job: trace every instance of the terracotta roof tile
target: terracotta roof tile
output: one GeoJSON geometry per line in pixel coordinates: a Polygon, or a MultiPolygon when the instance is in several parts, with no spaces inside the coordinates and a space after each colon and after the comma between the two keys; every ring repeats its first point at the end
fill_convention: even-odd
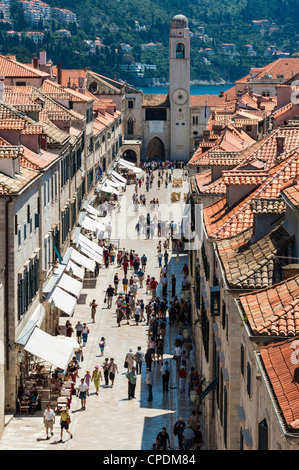
{"type": "Polygon", "coordinates": [[[234,237],[224,240],[216,242],[218,253],[224,269],[227,282],[230,288],[241,289],[259,289],[267,287],[281,281],[283,277],[283,271],[280,264],[275,256],[282,256],[287,258],[292,255],[292,238],[281,224],[268,234],[254,243],[251,243],[252,229],[247,230],[234,237]]]}
{"type": "Polygon", "coordinates": [[[299,418],[298,396],[299,392],[298,367],[298,362],[296,352],[298,349],[297,340],[293,338],[260,348],[260,352],[263,363],[279,407],[283,415],[287,428],[293,432],[298,432],[299,418]]]}
{"type": "Polygon", "coordinates": [[[214,238],[227,238],[235,235],[253,226],[253,215],[251,207],[251,202],[255,199],[259,198],[266,199],[275,199],[280,197],[280,192],[285,184],[296,177],[299,171],[299,150],[294,150],[281,162],[270,169],[268,178],[255,190],[243,199],[233,207],[229,207],[225,197],[204,209],[204,221],[208,236],[214,238]]]}

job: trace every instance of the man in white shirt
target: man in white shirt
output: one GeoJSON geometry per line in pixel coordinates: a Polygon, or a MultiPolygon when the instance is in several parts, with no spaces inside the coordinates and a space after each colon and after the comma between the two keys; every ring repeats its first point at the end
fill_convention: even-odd
{"type": "Polygon", "coordinates": [[[50,428],[51,434],[53,437],[53,426],[55,423],[55,413],[53,409],[52,410],[50,404],[48,404],[44,412],[43,418],[43,422],[46,429],[46,438],[49,439],[48,432],[50,428]]]}
{"type": "Polygon", "coordinates": [[[179,345],[178,347],[176,347],[174,351],[174,355],[176,356],[176,362],[177,370],[181,369],[180,368],[181,363],[182,349],[179,345]]]}
{"type": "Polygon", "coordinates": [[[81,409],[85,410],[86,408],[86,399],[87,391],[89,387],[88,386],[84,381],[82,378],[77,388],[78,392],[77,391],[77,396],[79,395],[80,400],[81,398],[81,409]]]}

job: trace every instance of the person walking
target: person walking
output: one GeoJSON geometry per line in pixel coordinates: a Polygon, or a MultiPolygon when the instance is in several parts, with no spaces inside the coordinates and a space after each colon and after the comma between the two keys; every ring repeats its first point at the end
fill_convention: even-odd
{"type": "Polygon", "coordinates": [[[81,337],[83,328],[83,324],[79,321],[78,321],[75,327],[77,340],[80,345],[81,339],[81,337]]]}
{"type": "Polygon", "coordinates": [[[190,424],[187,424],[187,426],[183,432],[183,449],[186,450],[190,450],[194,442],[195,435],[194,431],[191,428],[190,424]]]}
{"type": "Polygon", "coordinates": [[[147,384],[148,390],[148,401],[152,401],[153,399],[152,389],[153,387],[153,375],[150,369],[147,368],[146,371],[145,383],[147,384]]]}
{"type": "Polygon", "coordinates": [[[73,436],[71,432],[69,430],[69,426],[71,422],[70,413],[69,415],[68,408],[65,407],[61,409],[60,420],[61,435],[60,438],[59,443],[61,443],[63,442],[62,437],[63,439],[63,432],[64,428],[65,430],[69,435],[72,440],[73,436]]]}
{"type": "Polygon", "coordinates": [[[162,375],[162,381],[163,393],[169,391],[169,384],[170,372],[169,365],[168,361],[165,361],[164,364],[162,364],[160,371],[162,375]]]}
{"type": "Polygon", "coordinates": [[[109,369],[109,378],[111,382],[111,388],[113,388],[115,377],[116,372],[117,374],[119,373],[118,368],[114,361],[114,358],[110,358],[109,369]]]}
{"type": "Polygon", "coordinates": [[[194,409],[188,419],[187,424],[189,424],[191,429],[195,432],[197,429],[198,423],[200,426],[200,420],[198,416],[197,415],[195,410],[194,409]]]}
{"type": "Polygon", "coordinates": [[[114,280],[114,289],[116,295],[118,293],[118,289],[119,281],[118,273],[115,273],[114,280]]]}
{"type": "Polygon", "coordinates": [[[125,365],[128,370],[128,371],[132,369],[133,365],[134,358],[133,349],[134,348],[130,347],[128,352],[125,357],[125,365]]]}
{"type": "Polygon", "coordinates": [[[182,350],[181,346],[177,346],[176,348],[175,346],[174,354],[176,362],[176,364],[177,372],[180,368],[181,364],[182,350]]]}
{"type": "Polygon", "coordinates": [[[96,365],[93,372],[91,380],[92,382],[93,380],[96,391],[96,395],[98,395],[100,384],[101,378],[102,380],[102,375],[98,365],[96,365]]]}
{"type": "Polygon", "coordinates": [[[109,384],[109,371],[110,365],[108,361],[110,360],[107,358],[105,358],[104,363],[102,365],[103,372],[104,376],[105,384],[105,388],[108,388],[109,384]]]}
{"type": "Polygon", "coordinates": [[[186,425],[182,417],[179,417],[179,420],[175,423],[173,431],[173,434],[178,437],[178,446],[179,450],[183,450],[183,442],[184,438],[183,437],[183,433],[186,427],[186,425]]]}
{"type": "Polygon", "coordinates": [[[165,450],[167,449],[167,443],[169,448],[171,447],[170,444],[170,440],[169,435],[167,432],[167,431],[166,427],[162,427],[162,430],[158,433],[157,438],[160,439],[160,443],[164,451],[165,450]]]}
{"type": "Polygon", "coordinates": [[[181,367],[178,373],[179,381],[179,388],[181,395],[184,391],[185,393],[185,385],[187,373],[185,367],[186,366],[181,366],[181,367]]]}
{"type": "Polygon", "coordinates": [[[83,346],[86,346],[87,341],[89,332],[89,328],[88,328],[86,323],[83,323],[82,338],[83,342],[83,346]]]}
{"type": "Polygon", "coordinates": [[[144,357],[144,353],[141,351],[141,347],[139,345],[138,347],[134,357],[135,362],[136,366],[136,371],[137,375],[140,375],[142,372],[142,365],[144,357]]]}
{"type": "Polygon", "coordinates": [[[103,337],[101,337],[101,339],[99,343],[99,344],[101,355],[102,356],[104,355],[104,351],[106,344],[105,338],[103,337]]]}
{"type": "Polygon", "coordinates": [[[91,314],[92,322],[95,323],[96,307],[97,309],[98,305],[95,300],[94,298],[90,304],[91,310],[91,314]]]}
{"type": "Polygon", "coordinates": [[[136,398],[135,395],[135,391],[137,379],[136,368],[133,366],[129,372],[127,372],[126,377],[128,380],[128,400],[131,400],[132,398],[136,398]]]}
{"type": "Polygon", "coordinates": [[[114,289],[110,283],[106,291],[107,301],[107,307],[109,310],[112,306],[112,302],[115,289],[114,289]]]}
{"type": "Polygon", "coordinates": [[[126,275],[125,276],[122,281],[123,286],[124,294],[127,294],[129,281],[126,275]]]}
{"type": "Polygon", "coordinates": [[[143,256],[141,258],[141,262],[142,270],[144,271],[146,270],[147,258],[145,254],[143,254],[143,256]]]}
{"type": "Polygon", "coordinates": [[[151,370],[152,360],[152,353],[150,348],[148,348],[145,354],[145,358],[146,366],[149,370],[151,370]]]}
{"type": "Polygon", "coordinates": [[[85,375],[84,377],[84,381],[87,385],[88,386],[87,393],[88,398],[89,396],[89,392],[90,384],[92,377],[89,370],[87,370],[85,375]]]}
{"type": "Polygon", "coordinates": [[[176,279],[175,274],[172,274],[171,281],[170,281],[171,283],[172,293],[171,297],[172,295],[172,298],[174,298],[176,294],[176,279]]]}
{"type": "Polygon", "coordinates": [[[84,379],[81,379],[80,382],[77,387],[77,395],[81,401],[81,410],[85,410],[86,408],[86,399],[88,387],[86,383],[84,383],[84,379]]]}
{"type": "Polygon", "coordinates": [[[48,404],[44,412],[43,419],[43,423],[46,430],[46,439],[47,439],[51,438],[48,435],[49,429],[52,437],[53,435],[53,427],[55,423],[55,413],[53,409],[51,409],[51,405],[49,404],[48,404]]]}

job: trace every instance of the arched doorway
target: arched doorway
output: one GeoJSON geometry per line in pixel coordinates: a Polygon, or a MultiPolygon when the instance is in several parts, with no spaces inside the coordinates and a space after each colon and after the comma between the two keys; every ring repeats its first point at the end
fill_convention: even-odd
{"type": "Polygon", "coordinates": [[[148,161],[153,161],[151,160],[160,161],[164,161],[165,159],[165,147],[162,141],[162,140],[157,137],[153,137],[155,138],[151,139],[149,143],[148,143],[146,156],[148,161]]]}
{"type": "Polygon", "coordinates": [[[135,164],[137,163],[137,155],[135,151],[131,149],[128,149],[124,151],[123,156],[124,159],[135,164]]]}

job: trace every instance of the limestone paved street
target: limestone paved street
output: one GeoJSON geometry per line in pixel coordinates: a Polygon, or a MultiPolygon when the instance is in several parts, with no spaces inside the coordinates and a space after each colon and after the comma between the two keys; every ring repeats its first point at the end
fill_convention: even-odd
{"type": "MultiPolygon", "coordinates": [[[[127,381],[123,365],[126,352],[133,346],[134,353],[138,345],[146,352],[148,326],[145,321],[136,326],[133,320],[127,326],[123,320],[120,328],[117,327],[115,309],[115,305],[109,310],[104,302],[104,291],[113,280],[115,272],[119,272],[120,281],[123,276],[123,269],[118,270],[116,266],[101,267],[95,289],[83,289],[82,293],[87,295],[85,304],[78,304],[71,321],[74,328],[78,320],[87,322],[90,329],[87,345],[84,349],[84,360],[78,373],[81,379],[87,370],[92,372],[95,365],[101,366],[103,362],[98,345],[100,338],[104,335],[107,344],[105,350],[104,357],[114,357],[119,369],[113,388],[104,388],[102,381],[98,397],[92,383],[90,389],[90,395],[87,399],[86,411],[81,410],[80,399],[74,396],[70,408],[72,421],[70,429],[73,434],[73,440],[65,433],[63,443],[59,443],[60,435],[59,417],[57,414],[54,429],[54,436],[46,441],[41,410],[32,415],[16,415],[9,420],[0,443],[0,450],[16,449],[49,450],[150,450],[158,432],[165,426],[170,435],[172,448],[177,450],[177,439],[172,433],[173,425],[181,415],[186,421],[195,407],[188,396],[187,392],[183,395],[179,394],[174,361],[171,360],[174,349],[173,342],[178,330],[176,326],[167,327],[164,350],[164,359],[168,358],[171,368],[170,391],[163,394],[161,373],[157,364],[154,368],[153,402],[147,402],[148,393],[145,381],[145,364],[143,363],[142,376],[138,375],[135,399],[129,401],[127,397],[127,381]],[[94,297],[99,304],[95,324],[91,321],[89,304],[94,297]]],[[[135,230],[136,218],[132,204],[134,185],[129,185],[120,198],[122,205],[120,211],[102,219],[105,223],[111,220],[113,226],[112,239],[120,238],[120,248],[133,249],[140,257],[145,253],[148,259],[146,273],[159,279],[159,272],[157,256],[157,236],[147,241],[143,233],[138,240],[135,230]]],[[[188,189],[187,181],[183,182],[183,188],[173,189],[171,183],[166,190],[163,185],[157,190],[157,170],[152,189],[147,193],[143,184],[139,194],[145,194],[148,206],[139,210],[146,214],[149,210],[149,201],[154,197],[159,198],[162,219],[170,220],[165,210],[171,205],[170,197],[171,191],[181,191],[181,201],[176,205],[180,212],[175,210],[175,204],[171,208],[174,220],[181,221],[183,195],[188,189]]],[[[182,281],[182,268],[188,257],[182,253],[178,262],[177,253],[173,253],[170,247],[168,280],[174,272],[177,279],[177,295],[182,281]]],[[[145,294],[145,288],[138,288],[137,299],[144,299],[145,305],[150,296],[145,294]]],[[[174,170],[173,177],[182,176],[182,170],[174,170]]],[[[187,362],[188,373],[193,360],[191,350],[191,357],[187,362]]],[[[161,295],[160,285],[157,294],[161,295]]]]}

